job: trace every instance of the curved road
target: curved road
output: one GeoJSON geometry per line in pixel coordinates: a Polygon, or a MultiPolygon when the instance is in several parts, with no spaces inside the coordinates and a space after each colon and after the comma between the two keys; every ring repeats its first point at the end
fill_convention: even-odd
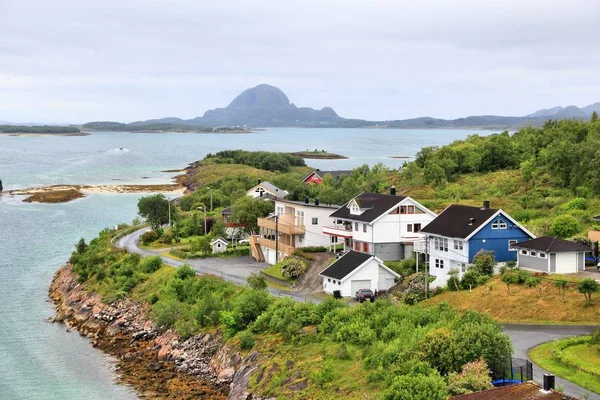
{"type": "MultiPolygon", "coordinates": [[[[518,358],[527,359],[527,354],[530,349],[542,343],[567,337],[588,334],[593,330],[594,326],[560,325],[527,325],[503,324],[503,330],[511,339],[514,350],[514,356],[518,358]]],[[[246,285],[246,278],[253,272],[257,272],[263,269],[259,264],[244,257],[233,259],[204,259],[188,260],[184,262],[161,256],[164,262],[172,266],[177,267],[188,264],[199,274],[212,274],[240,285],[246,285]]],[[[139,237],[150,228],[142,228],[117,240],[115,246],[146,256],[161,255],[158,251],[145,250],[138,247],[139,237]]],[[[592,393],[588,390],[556,376],[556,384],[564,389],[564,393],[581,399],[587,393],[589,400],[600,400],[600,395],[592,393]]],[[[318,303],[322,301],[300,293],[289,293],[268,287],[268,291],[276,296],[292,298],[297,301],[318,303]]],[[[543,375],[548,372],[534,364],[534,381],[543,383],[543,375]]]]}

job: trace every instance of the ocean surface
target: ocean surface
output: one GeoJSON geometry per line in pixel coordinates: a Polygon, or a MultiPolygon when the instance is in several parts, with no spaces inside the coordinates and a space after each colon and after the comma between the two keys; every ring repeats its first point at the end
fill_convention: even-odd
{"type": "MultiPolygon", "coordinates": [[[[132,220],[136,216],[138,195],[128,194],[94,195],[65,204],[24,204],[20,196],[0,195],[0,400],[42,399],[136,399],[136,394],[130,388],[115,384],[114,360],[95,349],[75,332],[67,332],[64,326],[45,322],[53,313],[52,305],[48,302],[47,290],[54,273],[68,258],[76,241],[83,237],[88,240],[96,236],[99,230],[132,220]]],[[[307,164],[323,170],[336,169],[350,169],[365,163],[372,165],[381,162],[392,168],[398,168],[404,161],[389,156],[413,157],[422,146],[442,145],[475,133],[487,135],[490,131],[443,130],[317,129],[279,128],[245,134],[179,134],[101,133],[79,137],[13,137],[0,135],[0,176],[5,190],[57,184],[144,184],[168,182],[174,174],[160,171],[182,168],[208,154],[227,149],[282,151],[324,150],[347,156],[346,160],[307,160],[307,164]]]]}

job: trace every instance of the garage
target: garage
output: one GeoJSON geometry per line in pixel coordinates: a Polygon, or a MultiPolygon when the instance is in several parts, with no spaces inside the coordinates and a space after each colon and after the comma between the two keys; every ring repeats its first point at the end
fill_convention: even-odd
{"type": "Polygon", "coordinates": [[[359,290],[362,289],[371,289],[371,280],[351,280],[351,292],[354,293],[359,290]]]}
{"type": "Polygon", "coordinates": [[[577,272],[577,253],[557,253],[556,258],[556,273],[568,273],[577,272]]]}
{"type": "Polygon", "coordinates": [[[569,273],[574,273],[585,270],[585,254],[593,252],[590,247],[558,238],[550,237],[541,237],[527,241],[514,244],[511,244],[511,248],[517,249],[517,261],[519,267],[528,270],[562,274],[569,273]]]}

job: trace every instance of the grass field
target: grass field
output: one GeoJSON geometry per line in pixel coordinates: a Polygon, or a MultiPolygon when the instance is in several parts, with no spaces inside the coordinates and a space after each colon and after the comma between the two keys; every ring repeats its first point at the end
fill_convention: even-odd
{"type": "Polygon", "coordinates": [[[432,304],[442,302],[447,302],[457,309],[463,311],[471,309],[487,313],[500,322],[505,323],[575,324],[600,324],[600,295],[594,295],[589,306],[585,305],[584,296],[578,292],[576,285],[576,277],[567,277],[572,282],[568,286],[563,300],[557,288],[553,286],[554,281],[545,278],[541,284],[541,297],[538,297],[537,289],[523,285],[512,284],[508,295],[506,286],[497,275],[489,281],[487,286],[476,287],[471,293],[467,290],[456,292],[445,292],[426,301],[425,304],[432,304]]]}
{"type": "Polygon", "coordinates": [[[571,339],[564,339],[559,341],[548,342],[536,347],[530,351],[529,356],[534,362],[543,368],[556,375],[579,385],[596,393],[600,393],[600,345],[592,345],[588,342],[567,346],[562,352],[568,352],[567,356],[574,365],[567,365],[559,359],[553,353],[561,343],[568,343],[571,339]]]}
{"type": "Polygon", "coordinates": [[[291,284],[295,283],[298,280],[294,278],[288,278],[281,275],[280,264],[274,264],[276,265],[272,265],[261,272],[276,278],[290,283],[291,284]]]}

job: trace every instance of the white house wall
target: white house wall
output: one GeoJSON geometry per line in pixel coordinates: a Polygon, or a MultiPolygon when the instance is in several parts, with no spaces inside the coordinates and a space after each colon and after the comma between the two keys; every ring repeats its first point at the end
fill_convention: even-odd
{"type": "Polygon", "coordinates": [[[436,250],[435,247],[435,237],[430,235],[429,242],[429,258],[430,256],[429,270],[429,274],[436,277],[435,281],[431,283],[431,287],[440,287],[446,285],[449,277],[448,273],[451,269],[455,269],[459,270],[459,277],[463,275],[461,264],[468,264],[468,257],[469,251],[467,242],[460,239],[455,239],[462,242],[463,246],[463,250],[458,250],[454,249],[454,239],[448,239],[448,251],[436,250]],[[444,268],[442,269],[436,267],[436,259],[443,260],[444,262],[444,268]]]}
{"type": "Polygon", "coordinates": [[[298,248],[318,246],[329,246],[331,242],[331,237],[323,233],[323,226],[331,222],[329,215],[335,210],[333,208],[325,207],[303,205],[281,201],[275,201],[275,210],[284,210],[284,213],[289,214],[293,213],[296,216],[295,221],[296,226],[304,226],[305,230],[305,235],[295,235],[295,247],[298,248]],[[317,225],[312,224],[313,217],[318,219],[317,225]],[[299,219],[298,212],[304,213],[304,217],[299,219]]]}
{"type": "Polygon", "coordinates": [[[343,281],[332,279],[333,278],[323,277],[323,290],[327,293],[331,294],[335,290],[340,290],[343,297],[352,297],[356,294],[352,292],[352,281],[370,280],[371,284],[370,287],[365,287],[361,289],[371,289],[372,291],[385,290],[389,289],[393,284],[395,275],[390,272],[386,269],[380,266],[378,261],[374,259],[371,259],[358,270],[345,277],[343,281]]]}

